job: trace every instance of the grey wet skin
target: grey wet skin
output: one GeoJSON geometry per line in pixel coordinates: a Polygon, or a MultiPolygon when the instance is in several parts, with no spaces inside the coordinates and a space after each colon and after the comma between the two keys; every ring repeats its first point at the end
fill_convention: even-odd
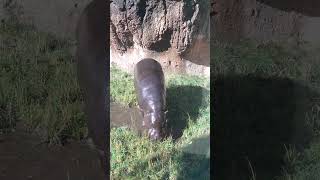
{"type": "Polygon", "coordinates": [[[143,118],[142,126],[145,133],[153,140],[159,140],[164,138],[165,134],[165,125],[166,119],[165,115],[166,107],[166,96],[165,81],[163,71],[161,65],[154,59],[147,58],[143,59],[136,64],[134,71],[134,83],[135,89],[137,96],[139,108],[142,114],[143,118]]]}
{"type": "MultiPolygon", "coordinates": [[[[107,112],[109,104],[109,99],[107,96],[109,89],[108,78],[109,80],[108,63],[109,55],[106,50],[107,40],[106,31],[107,33],[106,24],[106,8],[108,4],[105,0],[94,0],[85,8],[79,20],[77,28],[77,42],[78,44],[76,54],[78,79],[81,90],[83,91],[85,103],[85,112],[88,124],[89,137],[92,138],[94,144],[97,149],[105,154],[107,146],[107,130],[108,116],[107,112]]],[[[107,160],[104,155],[102,161],[106,169],[107,167],[107,160]]]]}

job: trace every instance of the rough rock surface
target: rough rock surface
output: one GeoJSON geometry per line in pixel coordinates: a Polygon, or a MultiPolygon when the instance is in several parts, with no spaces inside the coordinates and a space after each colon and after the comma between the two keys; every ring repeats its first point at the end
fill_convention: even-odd
{"type": "Polygon", "coordinates": [[[313,0],[308,0],[304,1],[298,0],[221,0],[211,0],[213,5],[214,13],[212,16],[211,23],[214,28],[210,29],[212,34],[211,39],[225,42],[236,41],[243,38],[249,38],[257,40],[261,42],[270,41],[287,41],[296,43],[300,43],[302,41],[308,41],[312,43],[320,43],[320,38],[313,39],[309,37],[312,36],[317,37],[315,33],[320,29],[320,10],[319,12],[320,2],[313,0]]]}
{"type": "Polygon", "coordinates": [[[165,69],[182,72],[192,71],[196,74],[204,74],[209,72],[208,68],[210,60],[209,47],[210,47],[209,22],[210,2],[206,0],[181,1],[165,0],[160,1],[158,0],[126,0],[114,0],[111,4],[111,23],[110,27],[111,49],[111,61],[129,70],[132,70],[132,65],[142,58],[147,57],[153,58],[161,62],[165,69]]]}
{"type": "MultiPolygon", "coordinates": [[[[320,37],[318,33],[320,29],[320,1],[316,0],[209,0],[188,1],[184,0],[115,0],[110,6],[112,15],[111,34],[112,45],[111,50],[111,60],[125,69],[131,70],[136,61],[144,57],[150,57],[162,61],[165,68],[170,68],[176,71],[190,72],[196,74],[202,74],[210,71],[206,67],[209,63],[208,42],[209,33],[208,28],[209,17],[205,16],[209,9],[211,16],[210,22],[211,40],[227,41],[245,38],[252,38],[259,41],[280,40],[288,40],[295,43],[306,41],[320,45],[320,37]],[[211,4],[211,9],[207,7],[211,4]]],[[[73,38],[76,23],[82,10],[90,0],[9,0],[0,0],[0,20],[4,19],[8,14],[8,9],[23,22],[35,25],[41,31],[51,32],[57,35],[73,38]]]]}
{"type": "Polygon", "coordinates": [[[254,38],[263,41],[265,40],[285,38],[297,32],[296,26],[298,22],[298,15],[294,13],[288,13],[274,9],[270,7],[260,3],[255,0],[241,0],[237,1],[233,0],[216,0],[216,8],[217,14],[213,18],[213,23],[215,27],[213,31],[213,38],[224,41],[232,41],[237,40],[243,38],[254,38]]]}
{"type": "Polygon", "coordinates": [[[35,26],[38,30],[45,32],[49,32],[61,37],[75,39],[75,30],[78,19],[82,11],[91,0],[26,0],[0,0],[0,19],[6,19],[12,15],[16,16],[21,23],[31,24],[35,26]]]}

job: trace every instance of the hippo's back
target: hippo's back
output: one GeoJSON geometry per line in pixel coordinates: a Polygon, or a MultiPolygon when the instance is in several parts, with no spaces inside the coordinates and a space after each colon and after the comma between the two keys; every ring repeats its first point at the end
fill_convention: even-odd
{"type": "Polygon", "coordinates": [[[134,82],[138,100],[139,105],[141,108],[150,112],[152,111],[165,110],[165,98],[166,94],[164,76],[161,65],[156,60],[150,59],[143,59],[136,64],[134,71],[135,80],[134,82]]]}

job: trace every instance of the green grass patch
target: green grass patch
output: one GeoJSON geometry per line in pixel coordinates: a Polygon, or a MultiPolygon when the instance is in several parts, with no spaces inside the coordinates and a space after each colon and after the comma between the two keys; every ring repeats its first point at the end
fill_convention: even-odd
{"type": "Polygon", "coordinates": [[[9,129],[14,128],[16,123],[20,121],[26,124],[30,131],[38,133],[44,140],[53,143],[59,143],[64,139],[69,138],[80,139],[86,135],[86,125],[82,111],[82,96],[79,89],[73,57],[70,53],[71,44],[66,40],[56,38],[49,34],[37,32],[34,28],[29,26],[18,24],[13,21],[0,24],[0,47],[0,109],[1,115],[0,124],[0,128],[3,132],[9,129]]]}
{"type": "Polygon", "coordinates": [[[118,69],[114,66],[111,66],[110,69],[111,70],[110,75],[110,97],[112,102],[116,102],[120,103],[124,105],[132,106],[137,105],[137,101],[135,93],[133,77],[129,74],[118,69]]]}
{"type": "MultiPolygon", "coordinates": [[[[111,177],[114,179],[209,179],[209,145],[210,123],[210,88],[209,79],[194,76],[178,75],[170,75],[166,77],[167,98],[169,126],[173,129],[180,129],[175,135],[181,137],[178,141],[173,141],[172,137],[162,142],[151,142],[145,137],[140,137],[135,133],[128,129],[120,128],[113,128],[111,132],[111,177]]],[[[112,66],[111,71],[111,97],[115,102],[127,105],[136,105],[137,101],[135,95],[133,83],[133,76],[122,71],[112,66]]]]}
{"type": "Polygon", "coordinates": [[[303,49],[298,47],[292,46],[285,44],[273,43],[273,42],[262,44],[257,44],[252,41],[244,40],[236,44],[215,45],[212,50],[213,55],[211,60],[212,74],[213,77],[219,74],[236,74],[240,75],[253,74],[257,76],[274,77],[283,77],[306,81],[310,83],[319,82],[320,72],[320,62],[317,55],[312,54],[312,55],[303,49]]]}

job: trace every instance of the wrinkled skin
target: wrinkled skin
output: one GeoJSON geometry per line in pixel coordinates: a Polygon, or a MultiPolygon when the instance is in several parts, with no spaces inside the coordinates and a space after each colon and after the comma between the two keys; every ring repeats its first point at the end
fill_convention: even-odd
{"type": "Polygon", "coordinates": [[[144,132],[146,133],[151,140],[158,140],[163,139],[165,135],[165,131],[166,117],[165,118],[166,110],[166,91],[165,86],[164,75],[160,64],[156,61],[152,59],[143,59],[136,64],[134,71],[134,81],[135,89],[137,96],[139,108],[142,114],[143,118],[142,124],[144,132]]]}
{"type": "Polygon", "coordinates": [[[109,53],[107,53],[107,18],[106,13],[108,2],[103,0],[94,0],[85,8],[79,20],[77,28],[77,50],[76,55],[78,79],[80,87],[84,95],[85,105],[85,111],[88,127],[88,135],[92,140],[95,147],[100,153],[103,166],[105,172],[109,172],[109,157],[106,152],[107,146],[107,133],[109,121],[108,122],[109,113],[108,115],[109,105],[109,98],[107,98],[109,82],[108,61],[109,57],[109,53]]]}

